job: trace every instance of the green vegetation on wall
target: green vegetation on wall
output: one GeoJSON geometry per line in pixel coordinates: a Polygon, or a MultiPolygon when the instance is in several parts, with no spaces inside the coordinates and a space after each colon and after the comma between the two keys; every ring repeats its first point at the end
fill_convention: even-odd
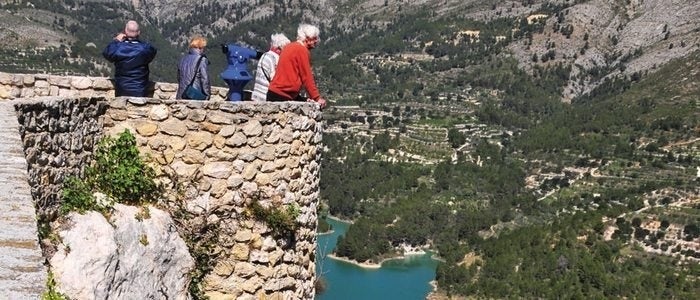
{"type": "Polygon", "coordinates": [[[88,210],[96,210],[103,211],[111,207],[113,201],[135,205],[157,201],[161,195],[162,189],[154,180],[156,172],[143,161],[136,145],[136,138],[126,129],[117,138],[105,137],[98,143],[93,154],[93,162],[85,168],[83,178],[69,177],[66,181],[62,194],[62,200],[61,213],[66,213],[72,211],[84,212],[88,210]],[[94,197],[95,192],[103,193],[106,197],[94,197]]]}

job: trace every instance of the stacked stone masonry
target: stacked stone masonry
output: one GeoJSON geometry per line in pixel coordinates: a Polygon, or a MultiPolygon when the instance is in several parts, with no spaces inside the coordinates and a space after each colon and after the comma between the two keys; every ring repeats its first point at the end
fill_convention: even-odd
{"type": "Polygon", "coordinates": [[[217,223],[219,233],[220,255],[212,273],[205,277],[207,295],[212,299],[308,299],[313,298],[315,273],[314,268],[316,214],[319,180],[319,159],[321,143],[321,115],[314,105],[303,103],[270,103],[266,104],[188,101],[163,101],[140,98],[128,99],[120,98],[111,102],[104,120],[105,134],[114,135],[127,129],[136,133],[142,152],[147,154],[159,167],[161,179],[172,191],[183,185],[197,187],[197,197],[189,199],[186,209],[190,212],[206,217],[206,221],[217,223]],[[247,208],[254,199],[268,206],[297,205],[301,212],[297,220],[301,226],[295,234],[295,240],[278,239],[265,225],[246,216],[247,208]],[[170,178],[179,180],[177,186],[170,178]]]}
{"type": "Polygon", "coordinates": [[[14,99],[25,149],[33,195],[41,214],[52,214],[59,205],[62,182],[69,175],[79,174],[91,157],[91,151],[102,136],[119,134],[127,128],[135,135],[141,152],[158,172],[158,178],[170,191],[166,206],[173,209],[177,206],[196,216],[190,223],[216,223],[219,233],[216,243],[217,258],[213,270],[205,278],[205,293],[213,299],[312,299],[314,294],[317,205],[319,193],[319,170],[322,130],[322,116],[317,106],[311,103],[269,103],[169,100],[146,98],[110,98],[113,91],[102,79],[0,73],[0,98],[4,97],[2,90],[11,90],[9,100],[26,94],[33,99],[14,99]],[[263,222],[251,218],[248,214],[250,201],[259,201],[262,205],[280,207],[290,204],[299,208],[298,227],[293,238],[280,238],[263,222]],[[60,97],[35,97],[41,94],[39,80],[49,84],[48,92],[60,97]],[[50,91],[56,85],[59,92],[50,91]],[[62,87],[71,92],[61,92],[62,87]],[[94,97],[95,93],[106,97],[94,97]]]}
{"type": "Polygon", "coordinates": [[[60,199],[60,193],[64,179],[72,175],[79,175],[83,167],[89,163],[94,145],[98,142],[102,135],[103,127],[101,120],[107,108],[107,102],[102,98],[86,98],[71,100],[66,100],[56,97],[46,97],[39,100],[13,100],[20,125],[19,132],[24,142],[25,148],[25,155],[28,165],[29,181],[38,211],[39,216],[53,219],[60,199]]]}
{"type": "MultiPolygon", "coordinates": [[[[33,97],[52,96],[78,98],[103,97],[114,98],[114,83],[112,79],[104,77],[65,76],[42,74],[16,74],[0,72],[0,99],[33,98],[33,97]]],[[[156,99],[167,100],[174,100],[178,85],[173,83],[151,82],[149,95],[156,99]]],[[[220,87],[212,87],[211,101],[221,101],[225,100],[228,89],[220,87]]]]}

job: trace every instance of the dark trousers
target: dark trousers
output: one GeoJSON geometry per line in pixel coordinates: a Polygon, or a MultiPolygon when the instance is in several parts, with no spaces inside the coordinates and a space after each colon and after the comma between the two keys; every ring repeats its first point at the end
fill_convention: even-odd
{"type": "Polygon", "coordinates": [[[307,99],[299,95],[298,95],[293,99],[291,99],[285,96],[280,95],[269,90],[268,91],[266,97],[267,97],[267,101],[273,102],[292,101],[306,101],[307,99]]]}

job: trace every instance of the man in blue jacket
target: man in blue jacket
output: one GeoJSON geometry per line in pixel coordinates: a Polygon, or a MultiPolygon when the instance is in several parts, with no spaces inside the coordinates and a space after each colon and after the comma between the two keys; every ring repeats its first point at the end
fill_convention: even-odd
{"type": "Polygon", "coordinates": [[[153,60],[157,52],[156,48],[149,44],[138,39],[140,33],[138,22],[131,20],[126,23],[124,32],[117,34],[112,42],[103,50],[103,56],[115,65],[115,96],[125,96],[146,97],[148,88],[149,78],[149,68],[148,64],[153,60]]]}

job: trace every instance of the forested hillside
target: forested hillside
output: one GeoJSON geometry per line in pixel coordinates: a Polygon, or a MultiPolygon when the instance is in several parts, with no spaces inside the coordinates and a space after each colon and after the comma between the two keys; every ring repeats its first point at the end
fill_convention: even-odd
{"type": "Polygon", "coordinates": [[[698,109],[700,52],[672,63],[643,80],[611,82],[590,97],[581,98],[568,105],[562,105],[554,94],[534,88],[524,75],[512,69],[492,66],[473,71],[474,78],[506,77],[510,85],[489,87],[499,90],[499,97],[484,97],[473,113],[477,120],[437,105],[423,111],[406,106],[396,113],[380,106],[330,117],[335,126],[346,128],[343,133],[326,135],[324,142],[331,148],[322,165],[322,197],[328,200],[330,214],[356,220],[344,238],[339,241],[337,254],[376,262],[396,254],[401,244],[430,245],[445,261],[438,269],[437,281],[442,291],[452,295],[468,295],[484,298],[524,297],[528,298],[587,297],[692,298],[698,291],[700,193],[697,169],[700,164],[698,147],[700,127],[698,109]],[[430,153],[460,149],[424,164],[412,161],[418,158],[396,154],[396,149],[420,154],[430,161],[430,153]],[[425,123],[446,130],[441,133],[419,133],[425,123]],[[348,135],[352,132],[375,133],[364,136],[348,135]],[[425,148],[416,148],[413,143],[422,140],[425,148]],[[450,138],[449,129],[459,128],[450,138]]]}
{"type": "Polygon", "coordinates": [[[190,35],[203,33],[209,40],[212,78],[226,66],[218,44],[233,42],[264,50],[270,33],[281,31],[293,40],[298,22],[309,22],[320,25],[322,42],[312,53],[318,85],[332,105],[324,111],[326,125],[321,176],[322,213],[355,221],[339,242],[336,254],[361,261],[376,261],[397,255],[402,243],[436,250],[442,261],[436,274],[440,295],[486,298],[695,298],[700,292],[700,103],[700,4],[696,1],[629,0],[493,1],[214,1],[203,3],[188,1],[133,1],[43,0],[30,1],[0,0],[2,51],[0,66],[3,71],[64,73],[109,76],[111,67],[99,56],[102,48],[130,17],[142,23],[142,36],[160,48],[152,69],[154,80],[174,81],[175,66],[190,35]]]}

